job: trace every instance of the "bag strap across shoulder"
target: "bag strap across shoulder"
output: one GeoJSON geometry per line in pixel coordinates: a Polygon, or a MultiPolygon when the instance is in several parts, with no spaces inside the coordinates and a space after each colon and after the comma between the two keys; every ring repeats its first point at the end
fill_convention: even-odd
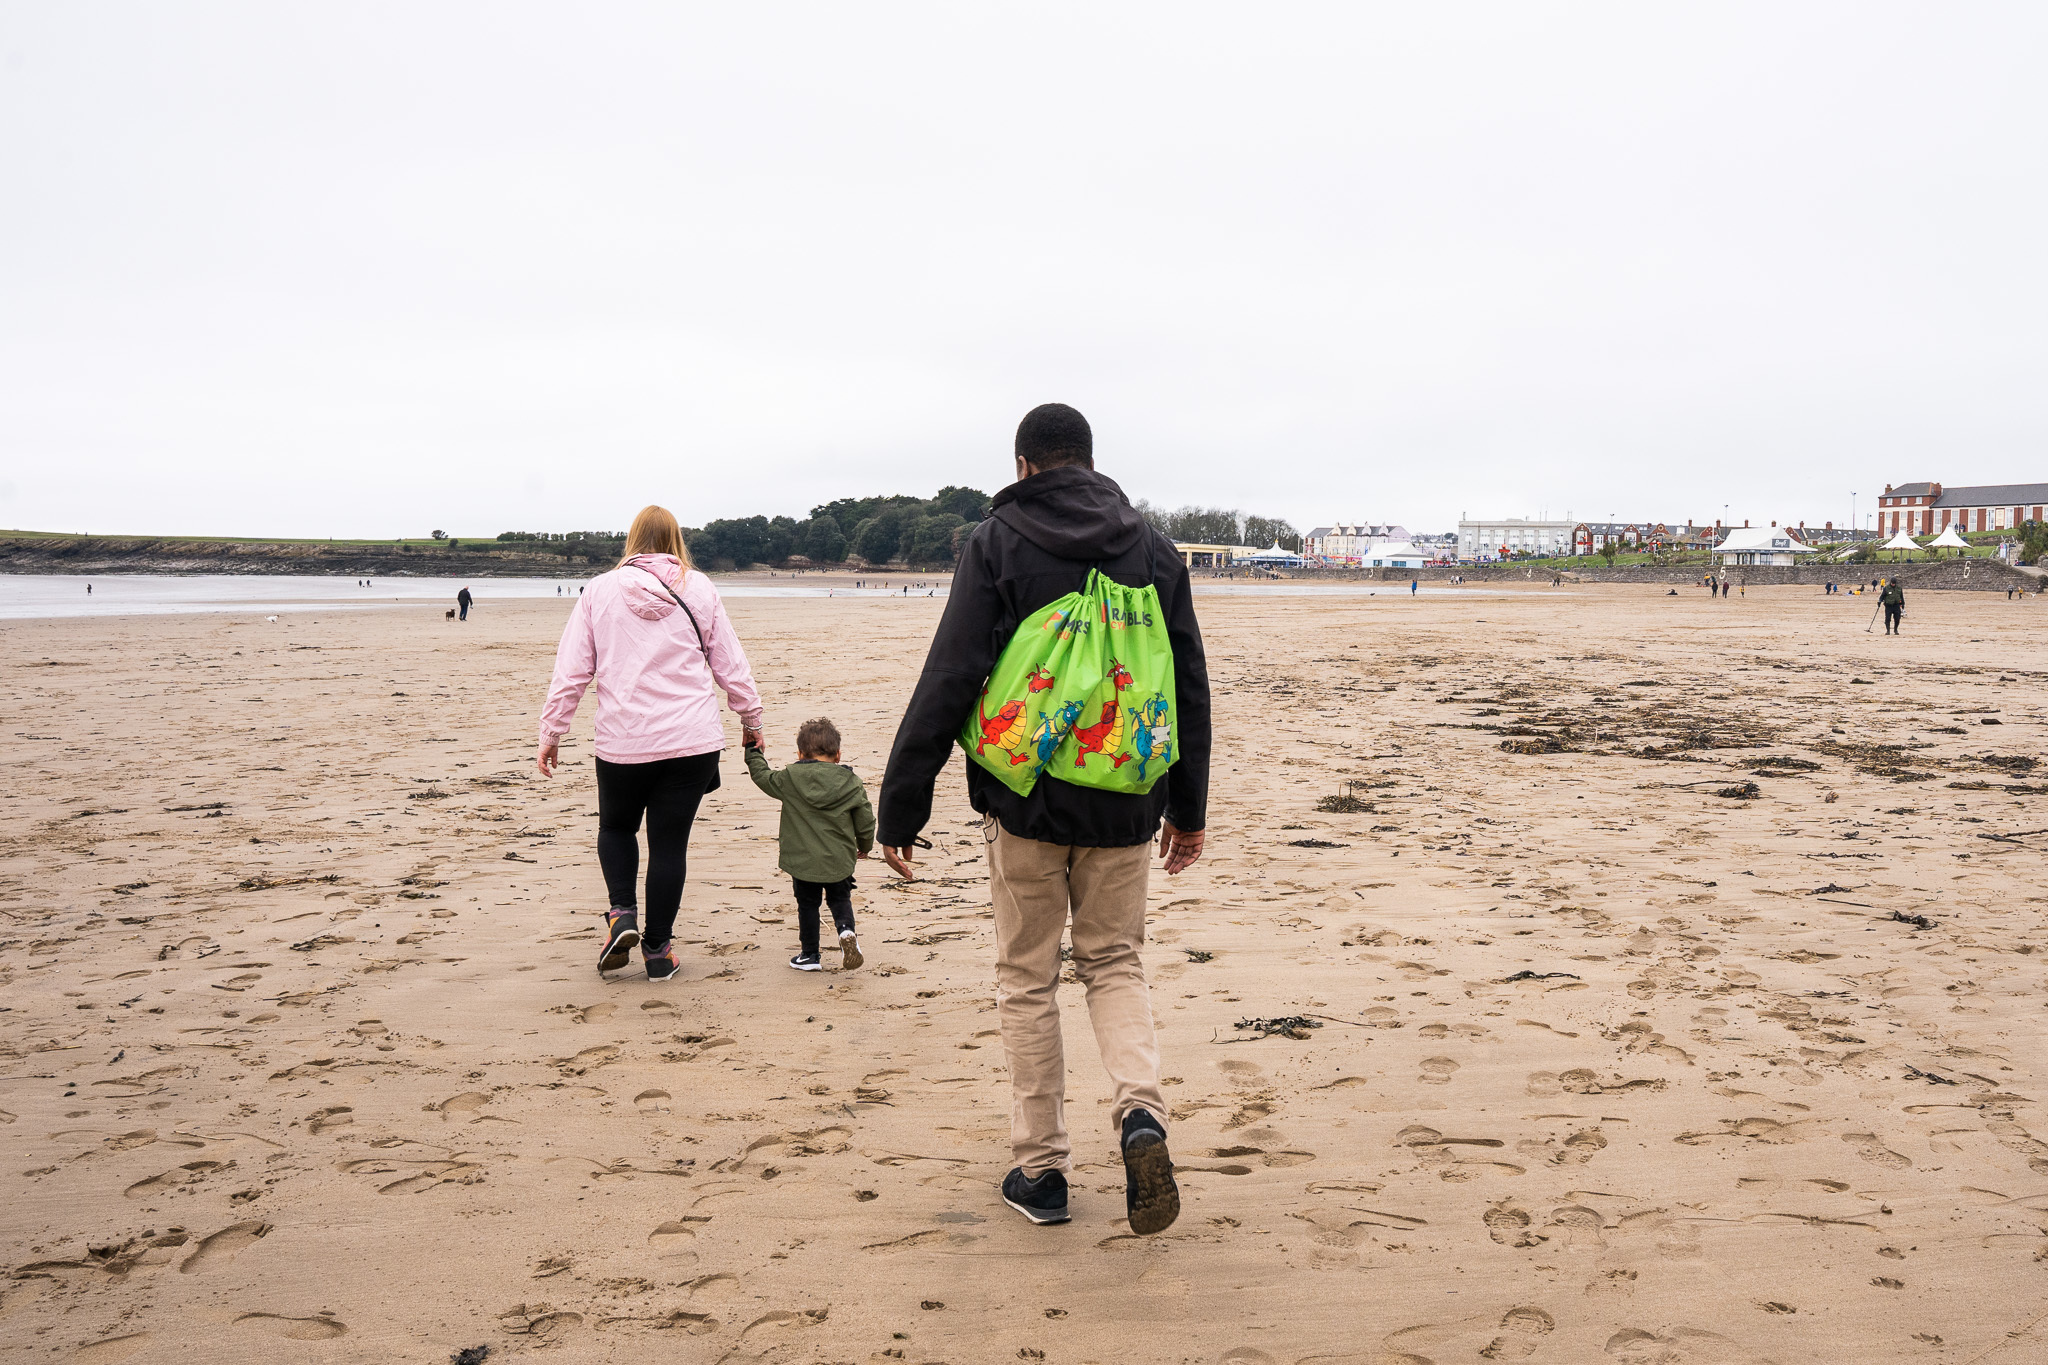
{"type": "Polygon", "coordinates": [[[690,621],[698,639],[699,644],[708,662],[709,651],[700,626],[695,617],[678,593],[649,569],[639,565],[633,566],[652,577],[682,610],[690,621]]]}

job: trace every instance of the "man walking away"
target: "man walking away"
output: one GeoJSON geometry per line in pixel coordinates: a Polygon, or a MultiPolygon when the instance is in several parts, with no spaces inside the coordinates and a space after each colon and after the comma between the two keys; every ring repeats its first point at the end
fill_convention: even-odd
{"type": "Polygon", "coordinates": [[[472,595],[469,588],[466,586],[457,593],[457,600],[460,611],[459,619],[465,621],[473,602],[472,595]]]}
{"type": "Polygon", "coordinates": [[[1900,633],[1904,602],[1903,589],[1897,578],[1887,580],[1879,598],[1883,610],[1887,635],[1900,633]]]}
{"type": "Polygon", "coordinates": [[[914,840],[929,819],[935,783],[1010,637],[1025,618],[1086,584],[1092,566],[1119,585],[1156,587],[1171,649],[1180,752],[1145,795],[1077,785],[1047,771],[1021,796],[974,763],[965,764],[970,802],[983,815],[996,933],[999,1018],[1012,1086],[1012,1169],[1001,1184],[1004,1201],[1035,1223],[1066,1222],[1071,1149],[1064,1113],[1066,1070],[1057,1000],[1062,932],[1071,920],[1072,959],[1115,1098],[1109,1119],[1119,1133],[1131,1230],[1158,1233],[1178,1217],[1179,1197],[1169,1156],[1154,1023],[1142,960],[1150,842],[1156,832],[1168,875],[1192,866],[1203,849],[1210,749],[1210,699],[1204,652],[1184,564],[1172,544],[1134,510],[1117,484],[1094,470],[1091,430],[1080,412],[1049,403],[1027,413],[1014,437],[1017,482],[995,494],[991,512],[963,546],[942,619],[892,749],[880,795],[877,836],[889,865],[909,879],[914,840]]]}

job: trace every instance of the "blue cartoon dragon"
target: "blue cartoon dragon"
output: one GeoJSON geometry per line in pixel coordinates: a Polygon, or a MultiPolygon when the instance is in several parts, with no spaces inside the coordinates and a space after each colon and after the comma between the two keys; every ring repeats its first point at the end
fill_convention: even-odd
{"type": "Polygon", "coordinates": [[[1029,752],[1011,755],[1012,766],[1035,758],[1041,767],[1050,763],[1053,754],[1068,735],[1081,714],[1084,705],[1079,701],[1069,701],[1060,706],[1055,713],[1041,713],[1040,723],[1028,736],[1032,747],[1029,752]]]}
{"type": "Polygon", "coordinates": [[[1138,778],[1145,781],[1147,764],[1156,759],[1166,766],[1172,763],[1172,728],[1169,720],[1170,706],[1160,691],[1140,708],[1128,708],[1133,724],[1133,748],[1139,760],[1138,778]]]}

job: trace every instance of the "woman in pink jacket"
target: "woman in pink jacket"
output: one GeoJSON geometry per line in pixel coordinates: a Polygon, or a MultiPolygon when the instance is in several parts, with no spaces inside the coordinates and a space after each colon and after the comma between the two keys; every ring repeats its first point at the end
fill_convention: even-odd
{"type": "Polygon", "coordinates": [[[671,937],[685,879],[688,839],[701,799],[720,785],[719,759],[725,740],[718,693],[740,715],[746,744],[761,744],[762,707],[743,651],[710,579],[692,569],[676,518],[664,508],[649,505],[633,520],[621,565],[591,582],[578,599],[560,641],[550,690],[540,723],[538,767],[549,778],[585,688],[595,677],[598,701],[595,742],[599,813],[598,854],[609,895],[606,939],[598,964],[600,973],[628,965],[634,945],[641,944],[649,979],[666,980],[679,970],[671,937]],[[645,928],[637,923],[638,832],[644,813],[649,833],[645,928]]]}

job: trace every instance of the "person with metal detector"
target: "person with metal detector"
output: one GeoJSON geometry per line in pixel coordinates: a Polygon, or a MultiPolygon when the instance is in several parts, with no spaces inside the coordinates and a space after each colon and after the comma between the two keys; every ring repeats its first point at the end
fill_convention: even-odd
{"type": "Polygon", "coordinates": [[[1887,580],[1879,598],[1885,621],[1885,634],[1900,634],[1905,598],[1902,586],[1895,577],[1887,580]]]}

